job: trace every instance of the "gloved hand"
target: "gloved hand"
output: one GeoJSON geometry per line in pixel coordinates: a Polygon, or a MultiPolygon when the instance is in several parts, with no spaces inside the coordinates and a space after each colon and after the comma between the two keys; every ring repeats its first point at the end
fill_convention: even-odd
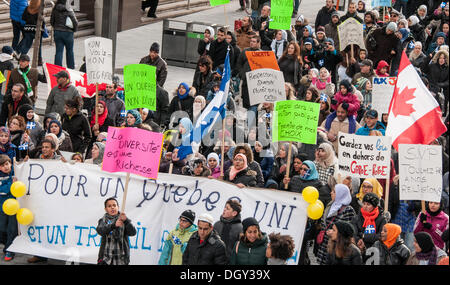
{"type": "Polygon", "coordinates": [[[331,98],[331,104],[334,105],[335,105],[339,102],[333,98],[332,100],[331,98]]]}
{"type": "Polygon", "coordinates": [[[346,102],[345,101],[342,105],[342,106],[344,110],[348,110],[349,106],[350,105],[346,102]]]}

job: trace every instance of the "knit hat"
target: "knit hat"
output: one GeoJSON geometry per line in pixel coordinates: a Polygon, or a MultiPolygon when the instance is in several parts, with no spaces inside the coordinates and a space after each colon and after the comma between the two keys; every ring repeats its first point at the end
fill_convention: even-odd
{"type": "Polygon", "coordinates": [[[248,227],[256,225],[259,229],[259,224],[257,220],[255,218],[251,217],[250,217],[248,218],[247,218],[242,221],[243,230],[244,234],[248,228],[248,227]]]}
{"type": "Polygon", "coordinates": [[[2,50],[2,54],[3,53],[7,54],[12,55],[13,51],[12,47],[8,46],[3,46],[2,50]]]}
{"type": "Polygon", "coordinates": [[[332,18],[335,16],[339,18],[340,17],[338,12],[337,11],[333,11],[335,12],[332,12],[331,17],[332,18]]]}
{"type": "Polygon", "coordinates": [[[302,23],[303,25],[304,21],[304,16],[303,15],[299,15],[296,20],[297,21],[302,23]]]}
{"type": "Polygon", "coordinates": [[[325,28],[321,26],[317,28],[316,33],[316,34],[321,33],[325,34],[325,28]]]}
{"type": "Polygon", "coordinates": [[[373,63],[372,60],[368,59],[363,59],[365,60],[361,61],[361,65],[364,66],[370,66],[371,68],[373,67],[373,63]]]}
{"type": "Polygon", "coordinates": [[[432,251],[435,246],[435,245],[430,234],[426,232],[419,232],[414,235],[417,242],[422,251],[420,252],[425,253],[427,253],[432,251]]]}
{"type": "Polygon", "coordinates": [[[443,37],[445,41],[447,37],[444,32],[438,32],[436,35],[436,39],[440,37],[443,37]]]}
{"type": "Polygon", "coordinates": [[[304,40],[304,45],[308,44],[313,45],[313,39],[309,37],[304,40]]]}
{"type": "Polygon", "coordinates": [[[328,42],[332,44],[334,47],[334,40],[331,38],[326,38],[324,42],[328,42]]]}
{"type": "Polygon", "coordinates": [[[155,51],[153,52],[159,53],[160,49],[160,47],[158,43],[156,42],[152,43],[152,44],[150,48],[150,51],[155,51]]]}
{"type": "Polygon", "coordinates": [[[393,22],[391,22],[387,25],[386,30],[391,30],[389,31],[396,32],[397,30],[397,24],[393,22]]]}
{"type": "Polygon", "coordinates": [[[366,202],[374,206],[375,207],[377,207],[379,203],[380,199],[375,193],[370,192],[366,194],[365,194],[362,201],[365,202],[366,202]]]}
{"type": "Polygon", "coordinates": [[[26,54],[21,54],[19,58],[19,61],[31,61],[30,57],[26,54]]]}
{"type": "Polygon", "coordinates": [[[180,218],[184,218],[190,222],[192,224],[194,224],[195,218],[195,212],[194,212],[190,210],[186,210],[181,214],[180,218]]]}
{"type": "Polygon", "coordinates": [[[212,225],[214,224],[214,220],[212,216],[210,214],[204,213],[202,214],[198,217],[198,221],[206,222],[212,225]]]}
{"type": "Polygon", "coordinates": [[[339,233],[346,238],[348,238],[352,237],[355,233],[354,227],[349,222],[345,221],[335,221],[334,224],[338,230],[339,233]]]}

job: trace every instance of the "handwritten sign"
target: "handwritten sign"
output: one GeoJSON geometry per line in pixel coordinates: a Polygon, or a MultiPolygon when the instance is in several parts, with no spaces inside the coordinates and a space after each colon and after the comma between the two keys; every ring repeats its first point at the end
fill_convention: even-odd
{"type": "Polygon", "coordinates": [[[346,20],[337,27],[338,31],[339,43],[341,52],[349,45],[353,44],[358,46],[362,49],[365,48],[363,32],[363,24],[359,23],[355,18],[349,18],[346,20]]]}
{"type": "Polygon", "coordinates": [[[211,7],[222,5],[227,4],[231,1],[229,0],[210,0],[210,6],[213,6],[211,7]]]}
{"type": "Polygon", "coordinates": [[[442,146],[432,145],[406,144],[399,144],[399,182],[400,200],[421,200],[435,202],[440,202],[442,191],[442,146]]]}
{"type": "Polygon", "coordinates": [[[89,83],[101,83],[112,84],[112,78],[113,74],[112,65],[112,40],[110,39],[99,37],[92,37],[84,40],[85,47],[86,65],[87,75],[87,79],[89,83]]]}
{"type": "Polygon", "coordinates": [[[278,70],[280,70],[278,64],[277,60],[273,51],[246,51],[246,56],[251,70],[254,70],[264,68],[268,68],[278,70]]]}
{"type": "Polygon", "coordinates": [[[156,110],[156,68],[157,67],[145,64],[131,64],[124,66],[124,87],[126,96],[125,97],[125,105],[127,110],[138,108],[146,108],[150,110],[156,110]]]}
{"type": "Polygon", "coordinates": [[[347,175],[360,178],[370,177],[379,178],[388,178],[390,171],[391,145],[391,137],[381,136],[363,136],[339,132],[338,137],[338,169],[344,176],[347,175]]]}
{"type": "Polygon", "coordinates": [[[293,100],[277,101],[274,108],[272,128],[273,129],[272,138],[273,142],[282,141],[295,141],[310,144],[316,144],[318,121],[320,109],[320,104],[310,102],[293,100]]]}
{"type": "Polygon", "coordinates": [[[394,91],[397,77],[374,77],[372,83],[372,109],[376,110],[381,114],[385,113],[389,113],[389,107],[394,91]]]}
{"type": "Polygon", "coordinates": [[[286,96],[285,92],[283,72],[272,69],[259,69],[251,71],[246,73],[248,89],[250,100],[250,104],[253,105],[259,104],[265,102],[274,102],[279,101],[286,100],[286,96]]]}
{"type": "Polygon", "coordinates": [[[160,160],[162,148],[163,134],[151,132],[137,128],[121,128],[109,127],[108,130],[107,142],[104,154],[102,169],[109,172],[125,172],[132,173],[152,179],[156,179],[158,174],[160,160]]]}
{"type": "Polygon", "coordinates": [[[270,28],[273,29],[290,30],[291,26],[291,17],[293,10],[293,0],[273,0],[270,2],[271,6],[271,10],[270,17],[271,21],[270,24],[270,28]]]}

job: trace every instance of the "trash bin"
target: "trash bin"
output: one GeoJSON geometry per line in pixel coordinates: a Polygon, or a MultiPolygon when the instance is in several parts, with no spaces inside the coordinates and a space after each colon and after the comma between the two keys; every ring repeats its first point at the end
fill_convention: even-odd
{"type": "Polygon", "coordinates": [[[222,26],[215,24],[200,22],[191,22],[169,19],[164,19],[163,24],[162,49],[161,56],[169,66],[170,65],[188,68],[196,68],[197,62],[200,55],[197,52],[198,42],[203,39],[203,35],[206,27],[210,26],[214,28],[216,35],[217,33],[217,29],[222,26]]]}

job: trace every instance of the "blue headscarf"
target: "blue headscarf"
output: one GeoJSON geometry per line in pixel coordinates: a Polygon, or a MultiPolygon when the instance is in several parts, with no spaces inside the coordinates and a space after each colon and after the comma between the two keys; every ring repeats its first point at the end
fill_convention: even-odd
{"type": "Polygon", "coordinates": [[[181,144],[178,148],[177,146],[178,152],[178,156],[180,160],[186,158],[189,154],[193,153],[192,147],[191,144],[192,140],[191,137],[191,132],[193,128],[192,121],[188,118],[185,117],[180,120],[180,124],[186,129],[186,131],[182,136],[181,140],[181,144]]]}
{"type": "Polygon", "coordinates": [[[184,100],[189,94],[190,90],[189,85],[187,83],[181,82],[183,83],[180,83],[177,90],[177,94],[180,100],[184,100]],[[179,92],[179,87],[182,86],[186,89],[186,91],[184,95],[181,95],[179,92]]]}
{"type": "Polygon", "coordinates": [[[58,125],[59,127],[59,132],[56,136],[59,138],[60,137],[62,133],[62,129],[61,124],[58,120],[51,120],[48,125],[47,133],[51,133],[50,128],[51,124],[54,123],[58,125]]]}
{"type": "Polygon", "coordinates": [[[405,28],[400,28],[402,29],[399,29],[400,34],[401,32],[402,38],[400,39],[402,43],[405,41],[409,34],[409,30],[405,28]]]}
{"type": "Polygon", "coordinates": [[[127,125],[129,124],[127,122],[126,125],[128,127],[133,127],[141,124],[142,123],[142,119],[140,113],[136,110],[132,109],[134,110],[129,110],[127,111],[127,115],[130,114],[135,118],[135,123],[131,126],[127,125]]]}
{"type": "Polygon", "coordinates": [[[306,160],[302,163],[307,165],[309,169],[305,175],[300,178],[303,180],[309,181],[313,180],[317,180],[319,178],[317,170],[315,165],[314,162],[313,162],[309,160],[306,160]]]}

